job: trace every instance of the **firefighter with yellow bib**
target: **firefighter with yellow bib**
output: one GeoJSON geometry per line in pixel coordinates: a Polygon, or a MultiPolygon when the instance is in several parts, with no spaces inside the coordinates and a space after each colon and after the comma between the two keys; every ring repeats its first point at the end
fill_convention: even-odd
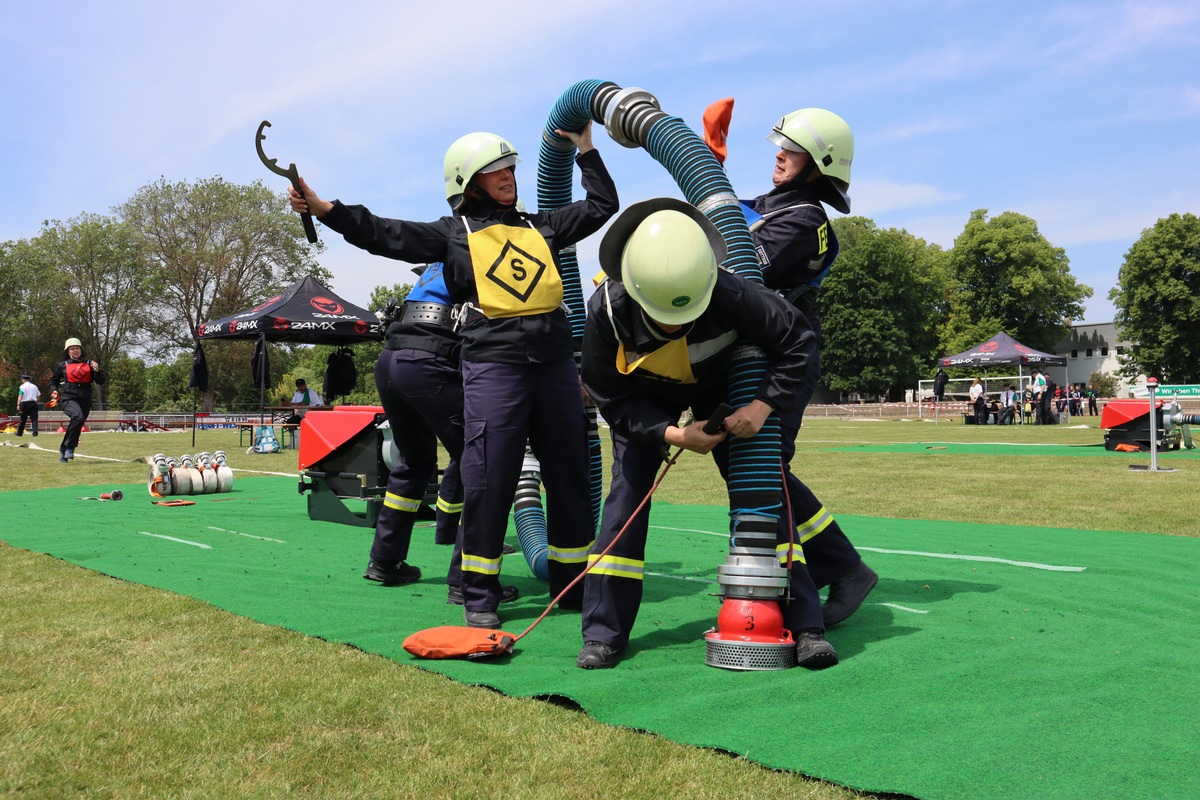
{"type": "MultiPolygon", "coordinates": [[[[762,350],[769,364],[753,400],[724,418],[724,431],[747,439],[757,434],[771,413],[790,411],[804,384],[814,356],[817,340],[806,322],[780,295],[718,267],[727,250],[718,230],[696,208],[676,199],[660,198],[633,205],[615,221],[601,243],[600,258],[606,277],[590,298],[583,346],[582,379],[611,429],[613,458],[612,479],[585,584],[582,630],[584,643],[576,665],[588,669],[613,667],[627,645],[641,603],[650,503],[636,516],[609,554],[600,556],[649,492],[667,447],[712,454],[723,476],[728,476],[726,433],[706,434],[703,429],[708,417],[729,397],[729,371],[736,349],[751,344],[762,350]],[[690,406],[699,421],[680,427],[680,416],[690,406]]],[[[820,600],[804,565],[797,558],[789,575],[790,602],[783,608],[784,623],[797,643],[797,663],[815,669],[837,664],[837,652],[825,639],[820,600]]],[[[787,547],[786,525],[780,525],[779,541],[787,547]]]]}
{"type": "MultiPolygon", "coordinates": [[[[460,468],[464,488],[462,589],[468,626],[497,628],[502,591],[499,577],[504,536],[528,440],[541,463],[546,487],[550,594],[555,595],[583,570],[593,538],[585,418],[571,331],[565,311],[557,252],[598,231],[619,208],[616,188],[592,143],[590,123],[580,132],[555,131],[575,146],[586,198],[555,210],[528,214],[518,210],[514,166],[520,159],[513,145],[496,134],[479,132],[461,137],[450,146],[443,161],[446,198],[455,214],[427,223],[380,218],[363,207],[323,201],[301,180],[302,194],[289,190],[293,210],[309,211],[352,244],[379,255],[416,263],[442,261],[449,297],[457,305],[464,393],[464,450],[460,468]]],[[[583,593],[579,586],[562,604],[578,607],[583,593]]]]}

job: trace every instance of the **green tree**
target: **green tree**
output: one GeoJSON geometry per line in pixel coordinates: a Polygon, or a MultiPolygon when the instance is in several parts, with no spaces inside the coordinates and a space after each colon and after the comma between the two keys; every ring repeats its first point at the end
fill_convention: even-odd
{"type": "Polygon", "coordinates": [[[1119,383],[1117,376],[1111,373],[1100,371],[1093,371],[1089,377],[1088,383],[1096,392],[1098,397],[1115,397],[1119,383]]]}
{"type": "Polygon", "coordinates": [[[119,353],[109,361],[107,369],[108,383],[106,387],[109,407],[126,411],[147,410],[147,368],[142,359],[131,357],[124,353],[119,353]]]}
{"type": "Polygon", "coordinates": [[[179,412],[192,409],[192,391],[188,386],[192,361],[190,354],[178,356],[174,361],[154,364],[147,368],[145,374],[146,385],[143,411],[170,412],[179,412]]]}
{"type": "MultiPolygon", "coordinates": [[[[198,325],[269,299],[299,277],[309,274],[326,283],[330,274],[315,262],[324,245],[307,243],[298,216],[289,211],[284,197],[258,182],[250,185],[230,184],[218,176],[193,183],[161,180],[141,188],[117,210],[140,236],[148,259],[160,281],[160,299],[149,323],[154,334],[151,354],[159,358],[185,351],[191,354],[198,325]]],[[[206,349],[210,371],[210,389],[204,407],[211,411],[214,395],[231,395],[222,382],[240,372],[241,349],[223,344],[206,349]]]]}
{"type": "Polygon", "coordinates": [[[396,283],[391,286],[379,285],[372,290],[369,303],[368,310],[375,311],[386,308],[393,299],[397,305],[404,303],[413,285],[405,283],[396,283]]]}
{"type": "Polygon", "coordinates": [[[29,372],[44,388],[55,365],[62,355],[66,318],[62,311],[69,294],[68,281],[58,271],[42,244],[22,239],[0,243],[0,294],[6,301],[0,305],[0,378],[14,379],[22,372],[29,372]]]}
{"type": "MultiPolygon", "coordinates": [[[[952,318],[961,325],[971,320],[996,320],[1000,325],[982,338],[987,338],[1002,330],[1034,349],[1049,351],[1069,332],[1069,319],[1080,317],[1085,309],[1081,302],[1092,295],[1092,289],[1077,282],[1069,273],[1069,262],[1064,250],[1054,246],[1039,232],[1035,220],[1014,212],[1005,212],[989,220],[986,209],[973,212],[949,254],[949,266],[955,281],[952,318]]],[[[963,330],[947,328],[943,332],[945,345],[963,330]]]]}
{"type": "Polygon", "coordinates": [[[1122,375],[1132,378],[1142,374],[1155,376],[1165,383],[1200,383],[1200,218],[1188,213],[1170,215],[1146,230],[1128,251],[1118,277],[1118,285],[1108,295],[1116,308],[1115,322],[1122,335],[1132,345],[1119,357],[1122,375]]]}
{"type": "MultiPolygon", "coordinates": [[[[155,292],[155,282],[142,257],[138,238],[129,227],[111,218],[93,214],[84,214],[65,222],[54,220],[45,223],[42,233],[32,241],[34,245],[42,248],[70,289],[61,298],[59,325],[66,325],[66,334],[83,339],[86,355],[107,369],[117,354],[125,352],[141,341],[150,304],[155,292]]],[[[97,403],[107,396],[107,386],[96,385],[97,403]]]]}
{"type": "Polygon", "coordinates": [[[944,311],[945,279],[942,251],[900,229],[879,230],[869,218],[849,217],[835,220],[833,225],[842,249],[832,271],[823,282],[818,300],[822,321],[822,383],[831,389],[897,397],[927,373],[937,354],[937,326],[944,311]]]}

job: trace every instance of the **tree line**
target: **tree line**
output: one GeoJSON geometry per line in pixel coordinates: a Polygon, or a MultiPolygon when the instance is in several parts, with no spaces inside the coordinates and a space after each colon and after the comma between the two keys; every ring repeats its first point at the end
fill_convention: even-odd
{"type": "MultiPolygon", "coordinates": [[[[307,243],[298,217],[288,210],[285,196],[259,183],[234,185],[218,177],[193,182],[154,181],[105,215],[86,213],[65,221],[47,220],[33,237],[0,243],[0,379],[13,386],[19,373],[30,372],[44,381],[61,357],[63,340],[76,335],[111,375],[99,401],[128,410],[190,410],[195,397],[188,385],[198,325],[262,302],[306,274],[328,285],[331,275],[318,262],[324,245],[307,243]]],[[[1003,330],[1034,349],[1053,350],[1093,292],[1071,275],[1065,250],[1050,243],[1027,215],[976,210],[949,250],[858,215],[832,221],[841,251],[817,298],[823,319],[822,383],[832,390],[895,399],[932,373],[937,357],[967,349],[1003,330]]],[[[1189,213],[1161,219],[1128,250],[1111,298],[1117,310],[1116,322],[1132,346],[1121,356],[1124,375],[1152,374],[1171,384],[1200,381],[1200,219],[1189,213]]],[[[224,341],[205,348],[210,373],[209,390],[199,401],[204,410],[247,408],[259,402],[249,366],[253,342],[224,341]]],[[[271,402],[290,396],[292,381],[300,376],[319,388],[331,348],[270,344],[271,402]]],[[[353,347],[359,385],[347,401],[374,404],[373,368],[382,343],[366,343],[353,347]]],[[[408,285],[376,286],[368,307],[373,310],[407,294],[408,285]]]]}

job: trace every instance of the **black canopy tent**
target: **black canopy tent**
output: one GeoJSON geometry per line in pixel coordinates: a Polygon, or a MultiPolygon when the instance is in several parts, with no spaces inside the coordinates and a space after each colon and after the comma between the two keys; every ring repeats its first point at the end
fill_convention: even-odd
{"type": "Polygon", "coordinates": [[[984,342],[964,352],[940,358],[937,363],[939,367],[981,367],[984,371],[984,383],[986,392],[987,372],[989,367],[1005,365],[1018,365],[1018,389],[1024,384],[1023,367],[1028,366],[1066,366],[1066,357],[1046,353],[1019,343],[1005,332],[1001,331],[984,342]]]}
{"type": "Polygon", "coordinates": [[[1036,350],[1018,342],[1006,333],[1002,331],[981,344],[974,347],[967,351],[939,359],[938,365],[942,367],[971,366],[985,368],[997,365],[1031,365],[1064,366],[1067,358],[1036,350]]]}
{"type": "Polygon", "coordinates": [[[260,422],[264,416],[266,383],[268,370],[265,349],[266,342],[284,342],[335,345],[346,345],[366,341],[378,341],[383,339],[382,325],[372,312],[344,300],[310,276],[304,276],[278,295],[250,309],[200,325],[197,332],[199,340],[226,339],[258,340],[255,353],[264,354],[253,362],[253,376],[260,389],[260,422]]]}

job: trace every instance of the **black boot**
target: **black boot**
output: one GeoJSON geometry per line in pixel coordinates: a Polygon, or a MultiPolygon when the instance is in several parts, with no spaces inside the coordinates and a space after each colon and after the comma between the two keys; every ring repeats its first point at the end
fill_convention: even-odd
{"type": "Polygon", "coordinates": [[[408,565],[403,561],[396,565],[390,567],[371,560],[363,575],[364,579],[376,581],[386,586],[402,585],[414,582],[420,579],[421,575],[419,568],[408,565]]]}
{"type": "Polygon", "coordinates": [[[823,609],[824,622],[827,628],[842,622],[856,612],[878,581],[878,575],[861,560],[856,569],[847,575],[835,580],[830,584],[828,597],[823,609]]]}

